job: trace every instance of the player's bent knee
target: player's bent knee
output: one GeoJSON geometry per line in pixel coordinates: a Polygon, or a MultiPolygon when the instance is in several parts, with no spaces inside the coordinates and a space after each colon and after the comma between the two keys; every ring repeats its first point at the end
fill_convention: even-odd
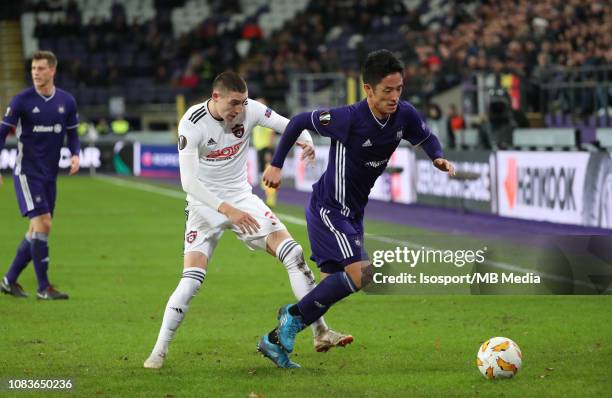
{"type": "Polygon", "coordinates": [[[184,268],[195,267],[201,268],[207,270],[208,261],[208,257],[204,253],[197,251],[191,251],[184,254],[184,268]]]}
{"type": "Polygon", "coordinates": [[[371,263],[363,261],[364,262],[354,263],[346,267],[345,270],[348,275],[355,286],[360,290],[372,282],[374,273],[374,269],[371,263]]]}
{"type": "Polygon", "coordinates": [[[374,274],[375,273],[373,265],[371,263],[367,263],[367,264],[362,265],[361,272],[361,283],[360,287],[361,289],[365,287],[370,284],[373,280],[374,274]]]}
{"type": "Polygon", "coordinates": [[[49,213],[32,218],[30,222],[30,228],[32,232],[39,232],[48,234],[50,232],[52,225],[52,219],[49,213]]]}
{"type": "Polygon", "coordinates": [[[279,247],[284,241],[288,239],[293,239],[289,233],[286,229],[281,230],[272,232],[265,237],[266,246],[266,250],[271,254],[278,257],[278,251],[279,247]]]}

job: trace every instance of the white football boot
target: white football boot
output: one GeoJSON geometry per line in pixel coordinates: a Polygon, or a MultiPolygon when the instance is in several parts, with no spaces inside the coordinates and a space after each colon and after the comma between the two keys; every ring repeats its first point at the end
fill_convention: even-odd
{"type": "Polygon", "coordinates": [[[352,343],[354,339],[352,335],[347,335],[336,332],[330,329],[321,334],[317,335],[314,339],[314,347],[317,352],[326,352],[330,349],[334,347],[343,347],[347,345],[352,343]]]}

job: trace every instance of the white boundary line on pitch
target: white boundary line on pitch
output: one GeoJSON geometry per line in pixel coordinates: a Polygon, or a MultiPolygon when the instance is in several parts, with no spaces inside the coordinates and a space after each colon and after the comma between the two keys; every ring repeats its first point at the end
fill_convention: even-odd
{"type": "Polygon", "coordinates": [[[126,180],[121,178],[109,176],[96,175],[93,179],[98,179],[118,186],[136,189],[143,191],[154,193],[174,198],[181,198],[186,200],[186,195],[184,192],[172,189],[160,187],[153,185],[145,183],[130,180],[126,180]]]}
{"type": "MultiPolygon", "coordinates": [[[[158,187],[150,184],[134,181],[125,180],[117,177],[98,175],[92,178],[105,181],[118,186],[125,187],[158,194],[168,197],[186,199],[186,194],[180,191],[167,188],[158,187]]],[[[385,243],[400,245],[415,249],[436,250],[435,248],[417,244],[416,243],[378,236],[366,233],[365,236],[370,239],[385,243]]],[[[502,262],[487,260],[486,264],[491,265],[497,268],[509,271],[525,273],[535,272],[534,271],[517,265],[502,262]]],[[[537,274],[546,279],[559,282],[571,283],[582,286],[593,288],[593,285],[583,281],[577,280],[573,280],[555,275],[538,272],[537,274]]],[[[283,222],[287,222],[295,225],[306,226],[306,221],[300,218],[286,214],[280,213],[275,213],[283,222]]],[[[608,288],[604,291],[609,293],[612,289],[608,288]]]]}

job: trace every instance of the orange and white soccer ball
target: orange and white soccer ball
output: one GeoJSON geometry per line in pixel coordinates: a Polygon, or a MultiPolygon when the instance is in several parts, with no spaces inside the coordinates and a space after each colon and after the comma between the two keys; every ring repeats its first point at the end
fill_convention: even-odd
{"type": "Polygon", "coordinates": [[[506,378],[511,378],[516,375],[522,364],[522,353],[518,345],[510,339],[503,337],[493,337],[482,344],[478,351],[476,360],[478,368],[485,378],[489,379],[506,378]]]}

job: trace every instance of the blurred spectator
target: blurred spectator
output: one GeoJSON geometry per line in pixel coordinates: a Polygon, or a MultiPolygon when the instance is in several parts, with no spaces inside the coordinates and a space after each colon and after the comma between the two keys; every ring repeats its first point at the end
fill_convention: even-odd
{"type": "Polygon", "coordinates": [[[111,127],[110,127],[106,118],[100,118],[96,124],[95,127],[96,130],[99,135],[107,135],[110,131],[111,133],[111,127]]]}
{"type": "Polygon", "coordinates": [[[431,130],[438,138],[443,148],[449,148],[449,143],[447,125],[445,118],[439,105],[435,103],[428,103],[426,107],[426,117],[427,125],[431,130]]]}
{"type": "Polygon", "coordinates": [[[184,72],[180,79],[178,84],[180,88],[183,88],[194,89],[198,86],[199,82],[199,79],[197,75],[196,75],[191,67],[188,67],[184,72]]]}
{"type": "Polygon", "coordinates": [[[456,133],[457,131],[465,128],[465,122],[463,116],[459,113],[455,104],[450,104],[447,116],[447,123],[448,141],[449,147],[453,149],[457,147],[456,142],[456,133]]]}
{"type": "Polygon", "coordinates": [[[253,20],[248,20],[245,24],[242,29],[241,36],[243,39],[250,40],[258,40],[262,38],[263,34],[257,22],[253,20]]]}
{"type": "Polygon", "coordinates": [[[541,86],[548,82],[549,73],[546,72],[551,68],[550,57],[548,53],[542,52],[537,57],[537,63],[533,69],[531,75],[531,83],[528,98],[531,110],[538,112],[542,109],[540,102],[541,94],[541,86]]]}
{"type": "Polygon", "coordinates": [[[167,68],[163,65],[159,65],[156,70],[155,75],[153,80],[155,84],[160,84],[160,85],[168,82],[169,78],[167,68]]]}

